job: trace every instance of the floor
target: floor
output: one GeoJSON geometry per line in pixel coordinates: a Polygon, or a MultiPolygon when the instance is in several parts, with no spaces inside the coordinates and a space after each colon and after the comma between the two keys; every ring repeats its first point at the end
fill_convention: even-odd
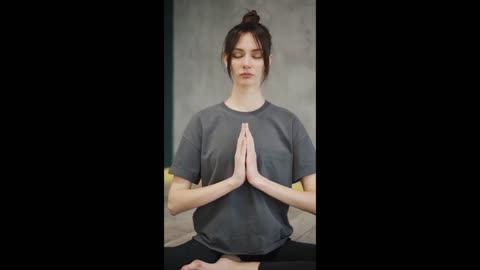
{"type": "MultiPolygon", "coordinates": [[[[172,176],[165,173],[165,178],[164,182],[165,186],[164,201],[164,246],[176,246],[189,240],[196,234],[193,230],[193,223],[192,216],[195,209],[173,216],[168,213],[167,206],[167,197],[171,182],[172,176]]],[[[292,207],[291,206],[288,215],[289,219],[294,231],[291,237],[294,241],[316,244],[316,220],[315,216],[311,214],[292,207]]],[[[201,186],[193,185],[193,188],[198,188],[201,186]]],[[[295,186],[296,190],[302,187],[295,186]]]]}

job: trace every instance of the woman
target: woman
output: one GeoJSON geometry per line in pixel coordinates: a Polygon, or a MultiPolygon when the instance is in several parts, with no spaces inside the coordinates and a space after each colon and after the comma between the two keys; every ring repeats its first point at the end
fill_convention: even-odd
{"type": "Polygon", "coordinates": [[[289,205],[316,215],[316,182],[315,149],[304,127],[294,114],[267,101],[262,97],[261,86],[268,75],[271,62],[271,37],[267,28],[259,23],[260,18],[254,10],[247,13],[240,24],[232,28],[226,36],[222,53],[223,61],[233,85],[230,97],[223,102],[205,109],[194,115],[185,130],[170,171],[174,177],[168,197],[168,208],[172,216],[197,207],[193,217],[196,236],[185,244],[171,248],[165,248],[165,269],[290,269],[310,269],[315,267],[315,245],[296,242],[289,239],[293,231],[288,221],[287,214],[289,205]],[[304,191],[298,191],[291,188],[292,183],[301,181],[304,191]],[[198,184],[202,178],[202,188],[191,189],[192,183],[198,184]]]}

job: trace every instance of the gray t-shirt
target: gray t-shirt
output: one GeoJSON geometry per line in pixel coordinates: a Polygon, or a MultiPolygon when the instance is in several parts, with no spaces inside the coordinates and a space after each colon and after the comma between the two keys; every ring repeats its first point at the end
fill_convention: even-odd
{"type": "MultiPolygon", "coordinates": [[[[259,173],[270,180],[288,187],[305,176],[316,173],[315,148],[303,125],[293,113],[267,101],[258,109],[251,112],[241,112],[230,109],[223,102],[205,109],[194,115],[185,130],[169,173],[181,177],[197,185],[201,179],[204,187],[232,177],[234,169],[234,156],[242,122],[248,122],[254,140],[259,173]]],[[[293,231],[287,217],[288,205],[255,188],[245,181],[243,185],[220,198],[196,209],[193,216],[194,227],[197,234],[194,239],[212,249],[225,254],[248,255],[257,255],[269,253],[285,243],[293,231]]]]}

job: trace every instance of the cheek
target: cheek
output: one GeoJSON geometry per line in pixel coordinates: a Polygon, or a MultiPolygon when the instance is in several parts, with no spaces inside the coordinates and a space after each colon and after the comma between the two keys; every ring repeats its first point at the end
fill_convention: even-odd
{"type": "Polygon", "coordinates": [[[255,66],[258,68],[262,68],[262,69],[264,68],[264,64],[263,60],[258,60],[256,61],[255,62],[255,66]]]}
{"type": "Polygon", "coordinates": [[[237,61],[233,61],[232,59],[231,64],[231,70],[234,71],[238,69],[239,63],[237,61]]]}
{"type": "Polygon", "coordinates": [[[256,69],[259,73],[263,73],[265,68],[266,67],[262,64],[264,63],[258,63],[260,64],[256,65],[256,69]]]}

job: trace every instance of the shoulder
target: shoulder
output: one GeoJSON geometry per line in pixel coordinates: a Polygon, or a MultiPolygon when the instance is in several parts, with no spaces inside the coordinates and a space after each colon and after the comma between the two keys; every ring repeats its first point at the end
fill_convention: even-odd
{"type": "Polygon", "coordinates": [[[291,123],[295,121],[299,121],[298,117],[293,112],[288,109],[277,105],[272,103],[270,103],[269,114],[271,115],[275,115],[275,116],[283,119],[286,120],[291,123]]]}
{"type": "Polygon", "coordinates": [[[193,117],[198,118],[203,118],[208,117],[212,115],[219,114],[221,111],[221,104],[215,104],[210,106],[209,106],[197,112],[193,117]]]}
{"type": "Polygon", "coordinates": [[[211,125],[212,119],[215,119],[214,115],[218,115],[217,111],[219,106],[218,105],[212,105],[194,113],[187,122],[187,124],[184,131],[183,136],[191,140],[194,140],[194,138],[200,138],[206,129],[211,125]]]}
{"type": "Polygon", "coordinates": [[[217,114],[221,113],[221,108],[220,104],[215,104],[202,109],[199,111],[193,114],[190,121],[193,122],[197,122],[201,123],[202,122],[206,119],[210,118],[214,115],[219,115],[217,114]]]}

